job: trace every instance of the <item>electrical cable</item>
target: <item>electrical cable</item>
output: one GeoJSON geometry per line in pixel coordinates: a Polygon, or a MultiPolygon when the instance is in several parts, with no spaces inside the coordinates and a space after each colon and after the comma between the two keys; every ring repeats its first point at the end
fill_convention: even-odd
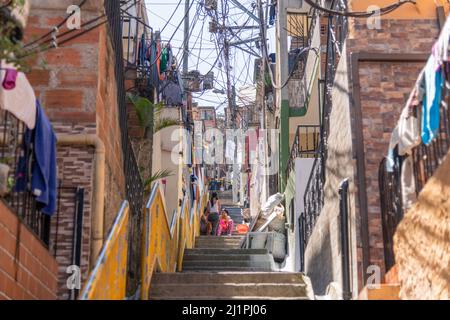
{"type": "MultiPolygon", "coordinates": [[[[72,13],[68,15],[68,16],[55,26],[54,26],[52,31],[50,31],[39,38],[31,42],[24,45],[24,48],[31,46],[52,35],[54,31],[58,29],[64,25],[68,20],[68,19],[74,15],[76,11],[73,11],[72,13]]],[[[87,1],[88,0],[82,0],[78,6],[81,9],[87,1]]]]}
{"type": "Polygon", "coordinates": [[[416,0],[400,0],[396,3],[379,9],[380,10],[374,10],[370,12],[350,12],[346,11],[344,12],[325,8],[316,3],[312,0],[305,0],[306,3],[312,7],[320,11],[325,12],[329,14],[341,16],[351,17],[358,18],[365,18],[370,17],[378,13],[381,15],[387,14],[395,10],[405,4],[409,3],[416,4],[416,0]]]}

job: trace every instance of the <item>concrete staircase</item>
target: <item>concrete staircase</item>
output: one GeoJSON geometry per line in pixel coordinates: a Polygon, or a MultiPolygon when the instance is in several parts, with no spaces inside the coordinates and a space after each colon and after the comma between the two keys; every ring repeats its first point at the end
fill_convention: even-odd
{"type": "Polygon", "coordinates": [[[276,299],[301,300],[308,299],[307,286],[301,273],[290,273],[272,272],[273,259],[266,249],[242,249],[238,246],[243,236],[227,236],[221,237],[203,236],[196,239],[196,247],[185,251],[182,273],[176,273],[154,274],[150,295],[152,300],[201,300],[258,299],[265,300],[276,299]]]}

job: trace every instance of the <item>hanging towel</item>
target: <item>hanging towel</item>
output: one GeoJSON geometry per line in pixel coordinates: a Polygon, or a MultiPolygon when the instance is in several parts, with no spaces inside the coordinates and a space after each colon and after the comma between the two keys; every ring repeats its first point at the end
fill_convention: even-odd
{"type": "Polygon", "coordinates": [[[410,97],[406,106],[403,110],[400,116],[398,124],[398,150],[400,157],[412,153],[413,148],[421,144],[420,127],[418,118],[412,114],[412,109],[418,106],[419,102],[416,97],[418,92],[414,89],[410,96],[410,97]]]}
{"type": "Polygon", "coordinates": [[[414,173],[414,168],[413,161],[411,155],[403,161],[401,169],[401,184],[402,200],[403,208],[405,212],[410,209],[412,205],[416,202],[417,197],[416,196],[416,189],[414,173]]]}
{"type": "MultiPolygon", "coordinates": [[[[23,72],[18,72],[14,89],[7,90],[2,86],[0,86],[0,107],[12,113],[15,117],[24,122],[29,129],[34,129],[36,120],[36,99],[33,88],[31,86],[26,76],[23,72]]],[[[6,72],[5,70],[0,70],[0,79],[4,79],[6,72]]]]}
{"type": "Polygon", "coordinates": [[[440,34],[439,38],[433,47],[432,51],[439,63],[440,66],[442,62],[447,62],[449,58],[448,55],[449,44],[450,34],[450,19],[447,19],[447,20],[440,34]]]}
{"type": "Polygon", "coordinates": [[[425,93],[423,101],[422,114],[422,135],[421,133],[422,140],[425,145],[429,145],[438,134],[440,117],[440,106],[442,95],[441,89],[443,80],[442,73],[441,71],[436,71],[436,65],[438,64],[434,56],[430,56],[430,57],[425,68],[424,80],[425,78],[425,93]]]}
{"type": "Polygon", "coordinates": [[[273,0],[270,6],[269,21],[269,23],[270,25],[274,25],[276,20],[276,15],[277,1],[275,0],[273,0]]]}
{"type": "Polygon", "coordinates": [[[57,140],[51,124],[40,105],[36,100],[36,107],[37,113],[36,126],[34,130],[27,129],[24,136],[23,146],[23,150],[18,164],[15,190],[18,192],[24,192],[28,190],[28,186],[31,180],[31,191],[35,197],[39,208],[44,214],[52,216],[56,212],[57,194],[57,173],[56,144],[57,140]],[[32,158],[32,164],[28,163],[32,158]],[[31,172],[28,171],[31,164],[31,172]]]}
{"type": "Polygon", "coordinates": [[[160,72],[163,73],[167,71],[168,67],[168,63],[169,57],[168,50],[167,48],[163,48],[162,50],[161,57],[160,72]]]}

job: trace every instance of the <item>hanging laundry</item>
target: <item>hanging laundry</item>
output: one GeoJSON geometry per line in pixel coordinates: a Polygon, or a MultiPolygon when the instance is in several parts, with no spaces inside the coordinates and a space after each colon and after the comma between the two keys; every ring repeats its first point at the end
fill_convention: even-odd
{"type": "MultiPolygon", "coordinates": [[[[15,117],[24,122],[29,129],[34,129],[36,120],[36,99],[34,91],[29,82],[26,76],[23,72],[18,72],[16,76],[14,89],[6,89],[2,86],[0,86],[0,107],[12,113],[15,117]]],[[[0,69],[0,79],[5,79],[6,75],[6,70],[0,69]]],[[[6,82],[13,81],[11,79],[6,82]]],[[[10,82],[9,85],[13,86],[10,82]]]]}
{"type": "Polygon", "coordinates": [[[170,44],[169,42],[166,46],[166,47],[168,51],[168,59],[167,66],[168,64],[168,69],[172,69],[174,62],[174,58],[172,49],[170,44]]]}
{"type": "Polygon", "coordinates": [[[169,63],[168,65],[169,55],[168,50],[169,49],[166,48],[162,49],[161,57],[160,70],[161,73],[166,72],[168,69],[169,63]]]}
{"type": "Polygon", "coordinates": [[[397,125],[398,127],[398,132],[399,142],[398,140],[399,155],[403,156],[407,154],[411,154],[413,149],[417,146],[421,144],[422,140],[421,140],[419,119],[415,117],[413,113],[414,109],[418,107],[420,103],[417,98],[417,92],[415,88],[410,96],[406,106],[401,113],[399,121],[397,125]]]}
{"type": "Polygon", "coordinates": [[[18,192],[31,191],[36,198],[39,208],[44,214],[52,216],[56,212],[57,194],[57,173],[56,144],[57,140],[51,124],[48,119],[38,101],[36,101],[37,118],[36,119],[36,126],[34,130],[27,129],[24,135],[22,155],[19,160],[17,171],[17,179],[15,189],[18,192]]]}
{"type": "Polygon", "coordinates": [[[270,25],[274,25],[276,20],[277,2],[277,0],[272,0],[270,7],[269,18],[269,23],[270,25]]]}
{"type": "Polygon", "coordinates": [[[416,192],[416,187],[414,173],[414,168],[412,156],[410,156],[403,160],[401,171],[401,185],[402,199],[403,209],[405,212],[410,209],[417,199],[416,192]]]}
{"type": "Polygon", "coordinates": [[[11,90],[15,88],[16,87],[16,83],[18,72],[16,69],[8,68],[4,69],[4,70],[6,74],[5,75],[2,85],[5,90],[11,90]]]}
{"type": "Polygon", "coordinates": [[[182,89],[180,85],[174,82],[169,80],[165,80],[162,85],[162,94],[167,106],[180,106],[183,104],[182,95],[182,89]]]}
{"type": "Polygon", "coordinates": [[[425,82],[425,95],[423,100],[422,115],[422,140],[425,145],[429,145],[438,134],[440,119],[440,106],[442,95],[441,89],[443,82],[442,71],[436,71],[438,63],[434,56],[430,56],[430,57],[425,68],[424,78],[425,82]]]}
{"type": "Polygon", "coordinates": [[[150,63],[149,82],[153,87],[158,88],[159,88],[159,79],[158,68],[157,66],[159,57],[157,55],[157,45],[156,41],[152,41],[151,44],[148,49],[147,53],[148,59],[150,63]]]}
{"type": "Polygon", "coordinates": [[[437,41],[433,47],[432,51],[435,57],[439,63],[439,65],[443,62],[447,62],[449,61],[448,52],[449,47],[450,31],[450,19],[447,19],[445,24],[437,41]]]}
{"type": "Polygon", "coordinates": [[[232,140],[227,140],[226,147],[226,158],[232,161],[231,163],[234,163],[235,155],[236,143],[232,140]]]}

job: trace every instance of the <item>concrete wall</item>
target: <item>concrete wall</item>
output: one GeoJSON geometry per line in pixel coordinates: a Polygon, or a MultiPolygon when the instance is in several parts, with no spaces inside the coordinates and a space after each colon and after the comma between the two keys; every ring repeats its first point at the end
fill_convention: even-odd
{"type": "Polygon", "coordinates": [[[426,185],[420,194],[417,202],[406,214],[397,229],[394,241],[394,246],[396,265],[401,286],[400,295],[401,299],[437,299],[448,300],[450,289],[450,252],[449,248],[450,240],[450,174],[450,158],[447,154],[446,159],[426,185]]]}
{"type": "Polygon", "coordinates": [[[0,300],[54,300],[57,298],[58,278],[57,280],[58,265],[55,259],[48,250],[36,236],[23,224],[19,220],[15,214],[0,200],[0,300]],[[20,229],[20,235],[19,242],[17,239],[20,229]],[[17,260],[15,260],[16,253],[18,253],[17,260]]]}
{"type": "MultiPolygon", "coordinates": [[[[325,203],[306,249],[305,260],[306,273],[311,279],[315,295],[325,294],[327,286],[332,282],[341,283],[341,256],[339,224],[339,185],[343,179],[350,178],[350,226],[351,238],[350,242],[352,254],[353,287],[357,289],[356,266],[356,223],[355,210],[354,177],[352,141],[350,107],[348,77],[348,66],[346,60],[342,59],[337,69],[335,84],[332,94],[333,107],[330,116],[330,130],[328,144],[328,159],[326,167],[325,203]]],[[[347,54],[346,50],[342,51],[347,54]]]]}
{"type": "Polygon", "coordinates": [[[152,170],[154,175],[157,171],[168,170],[172,173],[170,177],[165,178],[164,192],[167,208],[167,212],[169,216],[169,222],[172,217],[173,211],[179,207],[178,199],[179,181],[179,171],[180,167],[178,162],[174,162],[172,158],[178,156],[178,147],[180,143],[179,139],[175,139],[180,136],[180,126],[172,126],[163,129],[160,131],[154,134],[153,153],[153,166],[152,170]]]}
{"type": "Polygon", "coordinates": [[[298,272],[301,268],[300,245],[300,233],[298,220],[304,209],[304,195],[314,161],[314,159],[301,159],[299,158],[295,160],[295,170],[291,172],[285,192],[286,202],[285,200],[286,206],[285,210],[287,223],[291,223],[293,220],[293,226],[287,230],[288,254],[285,264],[282,270],[290,272],[298,272]],[[294,210],[293,208],[294,216],[291,218],[291,203],[293,199],[294,210]]]}

